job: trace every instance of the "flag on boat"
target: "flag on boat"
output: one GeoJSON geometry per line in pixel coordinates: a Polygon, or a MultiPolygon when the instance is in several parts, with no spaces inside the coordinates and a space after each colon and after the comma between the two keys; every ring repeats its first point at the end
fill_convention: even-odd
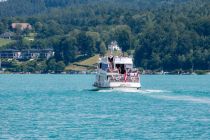
{"type": "Polygon", "coordinates": [[[124,80],[126,83],[127,79],[127,73],[125,71],[124,76],[124,80]]]}

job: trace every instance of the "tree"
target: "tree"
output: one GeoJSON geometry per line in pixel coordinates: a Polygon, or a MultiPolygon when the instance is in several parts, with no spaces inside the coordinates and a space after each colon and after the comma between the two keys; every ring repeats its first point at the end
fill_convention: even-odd
{"type": "Polygon", "coordinates": [[[99,52],[103,57],[106,53],[106,46],[104,42],[102,41],[100,44],[99,48],[99,52]]]}
{"type": "Polygon", "coordinates": [[[114,37],[116,41],[117,41],[119,45],[122,49],[123,52],[125,52],[130,49],[131,49],[132,44],[131,29],[127,26],[117,26],[114,31],[114,37]]]}
{"type": "Polygon", "coordinates": [[[3,23],[1,21],[0,24],[0,34],[4,33],[5,32],[5,28],[3,23]]]}
{"type": "Polygon", "coordinates": [[[43,28],[43,24],[40,22],[36,22],[34,26],[36,32],[41,32],[43,28]]]}
{"type": "Polygon", "coordinates": [[[55,52],[54,57],[56,61],[62,61],[63,59],[62,49],[61,44],[61,38],[56,36],[52,37],[50,40],[50,44],[49,45],[53,47],[54,51],[55,52]]]}
{"type": "Polygon", "coordinates": [[[77,40],[79,47],[79,49],[82,53],[86,55],[91,56],[96,52],[96,45],[95,47],[96,43],[96,39],[95,41],[94,38],[92,35],[88,34],[85,33],[87,32],[82,32],[78,35],[77,40]]]}
{"type": "Polygon", "coordinates": [[[86,47],[86,51],[88,56],[92,56],[96,51],[96,42],[92,36],[90,35],[86,35],[86,45],[85,43],[86,47]]]}
{"type": "Polygon", "coordinates": [[[41,39],[37,40],[33,42],[32,43],[32,47],[38,49],[43,49],[48,47],[48,41],[44,39],[41,39]]]}
{"type": "Polygon", "coordinates": [[[20,41],[19,39],[16,43],[16,46],[17,44],[16,49],[22,50],[25,49],[29,49],[31,46],[31,42],[28,40],[22,37],[21,36],[20,41]]]}
{"type": "Polygon", "coordinates": [[[76,38],[68,36],[69,37],[66,37],[63,41],[62,39],[61,45],[63,56],[64,61],[66,65],[74,61],[76,57],[76,54],[77,50],[76,45],[77,43],[76,38]]]}
{"type": "Polygon", "coordinates": [[[56,63],[55,70],[56,73],[60,73],[64,71],[65,67],[65,64],[61,61],[60,61],[56,63]]]}
{"type": "Polygon", "coordinates": [[[56,21],[52,20],[48,22],[47,27],[48,27],[46,31],[46,33],[48,36],[57,35],[62,35],[64,32],[61,27],[56,21]]]}
{"type": "Polygon", "coordinates": [[[205,36],[209,36],[210,34],[210,16],[202,18],[195,23],[195,27],[194,27],[198,34],[205,36]]]}
{"type": "Polygon", "coordinates": [[[56,64],[57,64],[55,59],[49,59],[47,62],[47,71],[50,72],[55,72],[56,68],[56,64]]]}

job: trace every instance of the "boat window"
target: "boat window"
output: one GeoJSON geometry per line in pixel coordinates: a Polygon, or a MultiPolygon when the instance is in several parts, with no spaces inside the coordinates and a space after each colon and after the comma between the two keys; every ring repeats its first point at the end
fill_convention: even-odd
{"type": "Polygon", "coordinates": [[[112,63],[114,58],[115,57],[111,56],[109,57],[108,58],[109,62],[111,62],[112,63]]]}
{"type": "Polygon", "coordinates": [[[102,63],[100,63],[99,66],[100,70],[102,67],[102,63]]]}
{"type": "Polygon", "coordinates": [[[126,70],[128,68],[133,68],[133,65],[131,64],[126,64],[125,68],[126,66],[126,70]]]}
{"type": "Polygon", "coordinates": [[[116,68],[117,68],[119,73],[121,74],[125,74],[126,70],[125,69],[125,65],[123,64],[116,64],[116,68]]]}
{"type": "Polygon", "coordinates": [[[102,63],[101,69],[105,71],[107,71],[108,67],[108,64],[104,64],[102,63]]]}
{"type": "Polygon", "coordinates": [[[120,66],[120,64],[116,64],[116,65],[117,70],[120,66]]]}

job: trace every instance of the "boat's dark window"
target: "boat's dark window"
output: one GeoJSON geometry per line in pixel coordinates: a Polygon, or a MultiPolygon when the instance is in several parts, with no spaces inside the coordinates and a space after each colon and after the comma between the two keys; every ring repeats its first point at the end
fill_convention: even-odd
{"type": "Polygon", "coordinates": [[[125,65],[123,64],[116,64],[116,68],[117,68],[119,73],[122,74],[124,74],[126,72],[125,67],[125,65]]]}
{"type": "Polygon", "coordinates": [[[125,74],[125,65],[123,64],[119,67],[121,67],[121,74],[125,74]]]}
{"type": "Polygon", "coordinates": [[[102,70],[107,71],[108,68],[108,64],[102,64],[101,68],[102,66],[102,70]]]}
{"type": "Polygon", "coordinates": [[[112,57],[108,57],[109,62],[111,62],[112,63],[114,58],[113,55],[112,57]]]}
{"type": "Polygon", "coordinates": [[[120,64],[116,64],[116,68],[119,69],[120,68],[120,64]]]}

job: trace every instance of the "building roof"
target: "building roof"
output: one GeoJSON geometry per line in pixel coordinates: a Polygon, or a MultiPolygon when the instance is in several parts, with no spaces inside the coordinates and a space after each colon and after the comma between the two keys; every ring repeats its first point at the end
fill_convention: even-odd
{"type": "Polygon", "coordinates": [[[49,48],[47,49],[25,49],[21,51],[23,52],[49,52],[54,50],[49,48]]]}
{"type": "Polygon", "coordinates": [[[2,34],[1,33],[0,38],[9,38],[14,36],[16,34],[12,32],[6,32],[2,34]]]}
{"type": "Polygon", "coordinates": [[[33,28],[32,27],[29,23],[12,23],[12,25],[11,25],[13,29],[17,29],[18,27],[22,30],[29,29],[29,30],[33,28]]]}
{"type": "Polygon", "coordinates": [[[9,49],[4,49],[6,50],[1,50],[0,52],[51,52],[54,50],[52,49],[27,49],[23,50],[9,49]]]}
{"type": "Polygon", "coordinates": [[[7,49],[5,50],[1,50],[0,53],[7,52],[20,52],[20,50],[11,49],[7,49]]]}

